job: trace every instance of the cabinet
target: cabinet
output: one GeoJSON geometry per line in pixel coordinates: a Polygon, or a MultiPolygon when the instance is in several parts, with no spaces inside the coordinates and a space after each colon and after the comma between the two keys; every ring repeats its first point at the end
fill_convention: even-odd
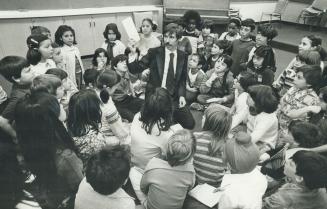
{"type": "MultiPolygon", "coordinates": [[[[136,18],[137,17],[142,18],[144,11],[132,10],[136,8],[127,8],[131,11],[126,11],[121,8],[121,11],[104,13],[103,10],[98,13],[94,10],[88,14],[76,14],[76,10],[74,14],[69,14],[65,13],[64,15],[58,14],[57,16],[47,17],[37,17],[15,18],[0,19],[0,59],[5,56],[10,55],[26,56],[27,49],[26,40],[30,34],[32,26],[42,26],[47,27],[50,31],[52,36],[52,40],[54,40],[54,35],[58,27],[63,24],[71,26],[75,31],[77,44],[82,56],[92,55],[96,49],[100,47],[104,41],[103,32],[107,23],[116,23],[122,36],[121,41],[127,45],[128,39],[127,34],[121,23],[122,20],[128,17],[136,18]]],[[[151,11],[147,11],[149,17],[150,15],[159,24],[158,31],[161,32],[162,20],[162,8],[156,8],[151,11]]],[[[48,15],[54,15],[53,13],[48,15]]]]}

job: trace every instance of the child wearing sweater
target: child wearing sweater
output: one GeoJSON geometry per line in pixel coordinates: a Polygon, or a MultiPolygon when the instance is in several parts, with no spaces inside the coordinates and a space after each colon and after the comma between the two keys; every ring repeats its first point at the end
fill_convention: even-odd
{"type": "Polygon", "coordinates": [[[216,103],[225,105],[232,104],[234,99],[233,82],[233,78],[232,74],[229,69],[233,62],[232,58],[227,55],[222,55],[217,61],[214,68],[207,72],[207,80],[201,85],[200,90],[200,94],[197,99],[200,104],[196,103],[192,103],[191,107],[195,109],[202,110],[204,109],[204,105],[207,105],[211,103],[216,103]]]}
{"type": "Polygon", "coordinates": [[[233,40],[232,47],[232,53],[231,55],[234,62],[231,68],[231,72],[232,72],[234,77],[236,77],[239,73],[240,69],[239,68],[241,63],[244,63],[248,61],[249,53],[255,44],[255,43],[251,38],[251,36],[255,28],[255,23],[253,19],[247,19],[243,21],[242,22],[241,28],[240,32],[241,38],[234,41],[233,40]]]}
{"type": "Polygon", "coordinates": [[[168,141],[167,148],[166,161],[159,158],[152,158],[147,165],[141,181],[141,190],[148,196],[143,204],[148,209],[178,209],[182,208],[186,195],[193,187],[195,183],[195,173],[192,161],[193,155],[195,151],[195,141],[193,134],[186,130],[181,130],[172,135],[168,141]]]}
{"type": "Polygon", "coordinates": [[[197,54],[194,54],[190,55],[189,60],[188,66],[189,66],[188,72],[188,76],[186,82],[186,102],[190,104],[195,101],[200,91],[200,86],[202,85],[206,78],[206,74],[201,70],[202,65],[200,62],[200,56],[197,54]]]}
{"type": "Polygon", "coordinates": [[[90,209],[88,208],[97,209],[135,209],[135,204],[133,198],[128,195],[121,187],[126,183],[130,169],[130,159],[127,147],[122,145],[111,146],[105,147],[98,152],[91,156],[87,164],[85,172],[85,177],[80,184],[75,201],[75,209],[90,209]]]}

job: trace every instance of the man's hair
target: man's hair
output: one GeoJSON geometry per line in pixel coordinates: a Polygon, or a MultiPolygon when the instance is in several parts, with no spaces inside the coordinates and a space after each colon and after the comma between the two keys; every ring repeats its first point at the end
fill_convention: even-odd
{"type": "Polygon", "coordinates": [[[130,159],[129,150],[127,146],[123,145],[117,145],[113,146],[109,146],[105,147],[97,153],[90,157],[87,163],[85,174],[87,182],[90,184],[95,191],[103,195],[109,195],[117,191],[124,183],[129,176],[130,166],[130,159]]]}

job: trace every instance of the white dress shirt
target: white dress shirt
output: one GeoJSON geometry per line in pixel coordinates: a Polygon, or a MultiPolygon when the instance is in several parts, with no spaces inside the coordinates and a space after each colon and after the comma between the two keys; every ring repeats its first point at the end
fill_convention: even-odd
{"type": "Polygon", "coordinates": [[[173,62],[174,70],[174,76],[176,73],[177,57],[177,50],[171,51],[166,48],[165,49],[165,58],[164,62],[165,60],[164,67],[163,78],[162,82],[161,87],[166,88],[166,83],[168,72],[169,63],[170,59],[170,54],[173,53],[174,53],[174,58],[173,62]]]}

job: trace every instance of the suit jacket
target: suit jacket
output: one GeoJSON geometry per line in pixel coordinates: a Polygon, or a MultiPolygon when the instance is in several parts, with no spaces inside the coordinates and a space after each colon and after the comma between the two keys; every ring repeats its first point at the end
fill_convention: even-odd
{"type": "MultiPolygon", "coordinates": [[[[136,60],[132,63],[128,63],[129,70],[132,74],[139,73],[148,68],[150,69],[149,80],[146,87],[146,92],[148,93],[154,91],[154,89],[161,86],[163,77],[165,61],[165,46],[154,48],[149,49],[147,54],[140,59],[142,60],[136,60]]],[[[179,98],[181,96],[185,97],[186,86],[187,70],[187,56],[184,52],[177,49],[177,59],[175,77],[175,92],[172,96],[174,100],[179,98]]]]}

